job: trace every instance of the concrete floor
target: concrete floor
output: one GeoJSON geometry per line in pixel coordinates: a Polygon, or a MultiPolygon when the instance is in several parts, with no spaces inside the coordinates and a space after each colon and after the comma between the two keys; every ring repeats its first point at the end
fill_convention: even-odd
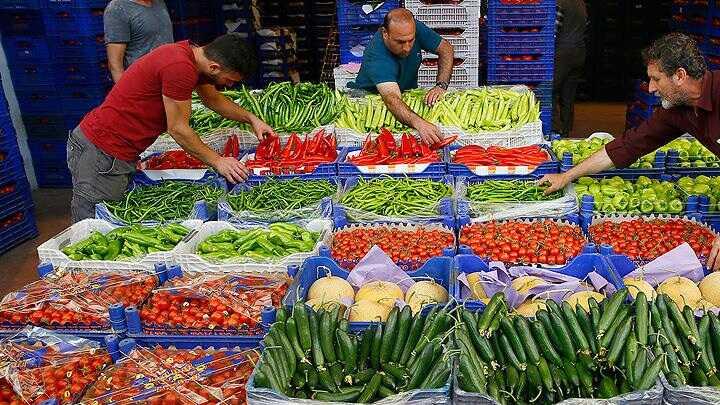
{"type": "MultiPolygon", "coordinates": [[[[36,268],[38,264],[37,246],[60,232],[69,225],[69,204],[71,196],[71,191],[67,189],[40,189],[33,192],[39,231],[39,237],[22,244],[10,251],[0,256],[0,297],[37,279],[36,268]]],[[[621,103],[581,103],[576,106],[575,126],[572,137],[585,137],[595,132],[608,132],[614,135],[620,134],[624,131],[625,119],[625,105],[621,103]]]]}

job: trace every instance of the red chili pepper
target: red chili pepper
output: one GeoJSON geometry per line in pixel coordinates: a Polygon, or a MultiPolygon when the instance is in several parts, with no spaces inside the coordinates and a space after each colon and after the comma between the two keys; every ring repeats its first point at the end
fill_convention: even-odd
{"type": "Polygon", "coordinates": [[[409,158],[414,154],[414,150],[411,139],[412,138],[408,133],[404,133],[401,138],[401,146],[399,155],[405,158],[409,158]]]}

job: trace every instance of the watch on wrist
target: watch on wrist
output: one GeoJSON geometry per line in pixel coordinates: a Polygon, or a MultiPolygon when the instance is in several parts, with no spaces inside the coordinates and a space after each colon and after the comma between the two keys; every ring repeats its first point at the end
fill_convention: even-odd
{"type": "Polygon", "coordinates": [[[438,87],[442,88],[443,90],[447,90],[449,85],[447,82],[439,81],[438,81],[435,86],[438,87]]]}

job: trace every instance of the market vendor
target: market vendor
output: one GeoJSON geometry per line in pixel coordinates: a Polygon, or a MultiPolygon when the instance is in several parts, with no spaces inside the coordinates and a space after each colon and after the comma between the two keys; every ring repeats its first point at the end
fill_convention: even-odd
{"type": "MultiPolygon", "coordinates": [[[[708,71],[703,57],[694,40],[684,34],[671,33],[657,40],[643,52],[649,78],[649,91],[658,93],[662,100],[662,108],[658,108],[651,118],[636,128],[629,130],[581,163],[565,173],[545,175],[539,182],[549,184],[548,194],[559,190],[580,177],[612,168],[626,168],[640,158],[686,133],[692,135],[715,155],[720,156],[720,71],[708,71]]],[[[713,242],[712,250],[708,258],[707,267],[715,271],[720,270],[720,237],[713,242]]]]}
{"type": "Polygon", "coordinates": [[[256,64],[252,50],[238,34],[225,34],[202,48],[185,41],[161,46],[134,62],[122,76],[101,105],[88,113],[70,134],[67,147],[68,166],[72,175],[73,189],[71,216],[73,222],[94,217],[95,204],[103,200],[119,200],[123,195],[134,172],[140,154],[166,131],[183,149],[209,166],[233,183],[240,182],[247,178],[248,170],[235,158],[221,156],[206,145],[189,125],[192,92],[196,91],[205,105],[225,118],[250,124],[256,136],[261,138],[274,132],[267,124],[251,113],[243,109],[220,93],[219,88],[229,87],[253,73],[256,64]]]}
{"type": "Polygon", "coordinates": [[[406,90],[416,88],[418,84],[418,72],[422,58],[422,51],[430,52],[438,55],[438,69],[436,85],[428,91],[425,100],[429,106],[433,105],[447,89],[451,77],[454,58],[454,51],[451,44],[424,24],[416,20],[410,10],[399,8],[390,11],[385,17],[383,25],[375,34],[364,52],[362,65],[354,83],[350,83],[348,87],[379,93],[387,107],[400,122],[417,130],[422,139],[429,144],[436,143],[444,138],[438,127],[417,115],[401,98],[401,93],[406,90]]]}

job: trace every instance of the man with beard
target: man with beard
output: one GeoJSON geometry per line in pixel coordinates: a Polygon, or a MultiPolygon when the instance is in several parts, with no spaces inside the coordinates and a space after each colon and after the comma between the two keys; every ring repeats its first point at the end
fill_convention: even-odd
{"type": "MultiPolygon", "coordinates": [[[[613,167],[625,168],[640,158],[686,133],[690,134],[716,155],[720,156],[720,71],[708,71],[703,57],[694,41],[688,36],[678,33],[671,33],[657,40],[649,47],[643,51],[643,57],[647,66],[650,92],[657,93],[662,99],[663,108],[656,110],[650,119],[609,143],[602,149],[566,173],[546,175],[539,182],[549,184],[546,194],[560,190],[579,177],[599,172],[613,167]]],[[[714,241],[707,265],[714,271],[720,270],[720,237],[714,241]]]]}
{"type": "Polygon", "coordinates": [[[238,34],[225,34],[204,47],[193,46],[188,40],[158,47],[132,64],[112,89],[102,104],[87,114],[69,136],[67,147],[68,165],[72,175],[73,187],[71,214],[73,222],[94,217],[94,205],[103,200],[117,200],[122,197],[134,172],[140,154],[165,131],[186,151],[203,162],[233,183],[240,182],[247,178],[248,172],[244,165],[234,158],[221,156],[206,145],[189,125],[192,92],[197,91],[204,105],[226,118],[250,124],[255,134],[259,139],[274,131],[256,116],[240,107],[220,93],[219,88],[229,87],[252,74],[256,65],[252,50],[238,34]]]}

